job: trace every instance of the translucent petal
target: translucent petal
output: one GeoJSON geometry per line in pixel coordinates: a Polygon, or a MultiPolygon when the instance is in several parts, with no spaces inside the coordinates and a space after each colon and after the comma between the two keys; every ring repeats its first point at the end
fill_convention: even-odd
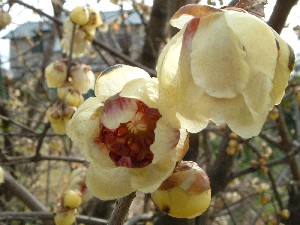
{"type": "Polygon", "coordinates": [[[120,123],[125,123],[129,121],[135,114],[137,110],[137,106],[136,102],[138,102],[134,99],[125,98],[117,96],[116,98],[108,99],[105,103],[102,112],[101,111],[100,121],[104,126],[110,129],[114,129],[118,127],[119,127],[120,123]]]}
{"type": "Polygon", "coordinates": [[[186,23],[195,17],[203,17],[211,14],[217,12],[222,11],[219,9],[217,9],[213,7],[205,5],[194,4],[190,4],[182,7],[173,15],[170,21],[170,24],[174,27],[178,27],[176,28],[182,29],[186,23]]]}
{"type": "Polygon", "coordinates": [[[174,151],[174,155],[175,154],[174,150],[178,143],[180,138],[180,131],[177,129],[170,127],[163,118],[160,118],[157,122],[156,127],[154,131],[155,133],[155,139],[154,143],[150,146],[150,149],[154,155],[154,157],[152,163],[156,163],[167,154],[172,151],[174,151]]]}
{"type": "Polygon", "coordinates": [[[131,187],[129,174],[127,168],[121,167],[109,170],[101,169],[96,167],[91,164],[88,169],[86,179],[86,183],[88,188],[92,193],[94,195],[99,198],[103,200],[110,200],[120,198],[125,196],[135,191],[136,190],[131,187]]]}
{"type": "Polygon", "coordinates": [[[167,177],[170,176],[173,171],[175,167],[176,161],[176,156],[177,155],[172,152],[171,152],[161,159],[158,163],[154,164],[150,164],[150,165],[143,168],[135,169],[130,169],[131,183],[132,187],[137,190],[146,193],[150,193],[156,190],[167,177]]]}
{"type": "MultiPolygon", "coordinates": [[[[116,168],[115,163],[111,160],[109,156],[109,152],[105,146],[104,144],[100,144],[95,142],[95,138],[93,138],[87,139],[85,143],[84,144],[84,155],[87,160],[88,161],[93,164],[100,168],[105,169],[107,169],[116,168]]],[[[99,133],[98,131],[97,135],[99,133]]]]}
{"type": "Polygon", "coordinates": [[[268,109],[258,114],[252,112],[247,105],[242,95],[237,96],[236,98],[230,99],[222,99],[214,98],[206,95],[201,98],[202,112],[209,113],[212,121],[219,125],[222,123],[226,122],[231,129],[233,131],[244,138],[249,138],[258,135],[263,125],[268,113],[268,109]]]}
{"type": "Polygon", "coordinates": [[[183,33],[184,33],[184,29],[180,31],[168,42],[168,43],[164,48],[162,51],[158,60],[157,67],[158,74],[157,75],[160,84],[162,88],[160,89],[160,93],[168,95],[168,97],[172,96],[176,94],[176,89],[180,84],[180,80],[178,80],[177,72],[178,70],[180,52],[181,52],[183,33]]]}
{"type": "Polygon", "coordinates": [[[120,92],[125,84],[130,81],[135,79],[142,78],[150,78],[149,74],[145,71],[139,68],[125,65],[116,65],[111,67],[106,70],[97,78],[95,88],[95,95],[99,97],[103,102],[110,97],[120,92]]]}
{"type": "Polygon", "coordinates": [[[273,89],[271,93],[271,98],[272,100],[271,107],[275,104],[279,104],[283,97],[285,92],[284,91],[287,85],[291,71],[293,70],[295,61],[295,56],[293,51],[285,41],[274,31],[273,31],[279,47],[278,52],[278,57],[275,71],[275,75],[273,81],[273,89]]]}
{"type": "Polygon", "coordinates": [[[273,33],[269,26],[260,19],[255,16],[249,14],[232,11],[227,11],[224,13],[227,25],[231,28],[234,33],[239,39],[240,42],[244,48],[246,53],[249,60],[250,66],[255,68],[255,70],[260,72],[266,76],[273,78],[277,59],[277,51],[276,44],[273,33]]]}
{"type": "Polygon", "coordinates": [[[125,97],[137,99],[145,103],[148,107],[152,108],[156,108],[157,106],[158,92],[158,80],[155,78],[143,79],[145,78],[139,78],[141,79],[136,79],[128,82],[121,91],[120,96],[125,97]]]}
{"type": "Polygon", "coordinates": [[[243,95],[246,103],[249,108],[252,112],[254,115],[268,112],[270,109],[270,105],[271,101],[270,94],[271,91],[273,86],[271,77],[267,76],[259,71],[255,71],[253,67],[252,69],[249,78],[248,84],[247,85],[241,94],[243,95]]]}
{"type": "Polygon", "coordinates": [[[103,103],[101,103],[100,99],[96,97],[90,97],[79,107],[68,124],[67,129],[67,134],[73,141],[77,141],[83,143],[87,138],[92,137],[94,136],[96,132],[99,132],[99,119],[101,108],[103,105],[103,103]]]}
{"type": "Polygon", "coordinates": [[[201,19],[196,33],[192,41],[191,64],[192,75],[195,83],[206,91],[210,96],[221,98],[234,98],[246,87],[249,76],[249,66],[247,62],[247,53],[244,51],[243,46],[233,31],[228,27],[223,13],[215,13],[201,19]]]}

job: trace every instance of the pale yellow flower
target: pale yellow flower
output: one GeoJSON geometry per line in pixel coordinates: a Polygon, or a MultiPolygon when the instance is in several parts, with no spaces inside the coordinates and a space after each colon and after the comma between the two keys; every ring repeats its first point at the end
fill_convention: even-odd
{"type": "Polygon", "coordinates": [[[4,171],[2,167],[0,165],[0,184],[4,182],[4,171]]]}
{"type": "Polygon", "coordinates": [[[171,24],[181,29],[178,34],[171,39],[163,50],[159,58],[157,68],[160,85],[160,99],[166,104],[160,111],[173,111],[181,122],[181,125],[191,132],[197,132],[205,128],[210,120],[219,125],[225,122],[235,132],[245,138],[258,135],[269,112],[275,104],[279,104],[283,96],[294,62],[294,55],[292,49],[268,25],[258,18],[252,15],[232,10],[222,10],[200,5],[189,5],[180,9],[171,20],[171,24]]]}
{"type": "Polygon", "coordinates": [[[185,130],[179,129],[179,123],[174,119],[171,123],[166,120],[167,115],[160,113],[158,102],[158,83],[156,78],[152,78],[143,70],[135,67],[118,65],[108,69],[97,79],[95,87],[95,97],[88,98],[78,109],[68,124],[67,133],[71,139],[82,143],[84,148],[85,156],[90,163],[87,173],[86,180],[87,187],[93,194],[101,199],[114,199],[125,196],[137,190],[144,192],[154,192],[160,185],[174,170],[176,162],[181,159],[186,150],[187,144],[187,134],[185,130]]]}
{"type": "MultiPolygon", "coordinates": [[[[74,57],[81,57],[85,55],[89,50],[91,46],[91,42],[88,39],[88,37],[86,33],[83,29],[79,27],[80,28],[77,27],[74,34],[73,47],[73,52],[72,52],[74,57]]],[[[64,27],[63,25],[64,31],[64,36],[62,40],[61,41],[61,46],[63,53],[69,54],[69,52],[71,47],[71,43],[73,26],[74,25],[69,18],[64,21],[64,27]]]]}
{"type": "Polygon", "coordinates": [[[48,65],[45,69],[45,75],[47,86],[51,88],[54,88],[62,86],[66,81],[67,79],[67,67],[66,63],[62,60],[58,60],[48,65]]]}
{"type": "Polygon", "coordinates": [[[95,76],[90,66],[83,64],[76,64],[76,65],[72,67],[70,71],[70,75],[72,79],[72,83],[73,87],[77,89],[82,93],[86,93],[89,89],[93,89],[95,84],[95,76]]]}

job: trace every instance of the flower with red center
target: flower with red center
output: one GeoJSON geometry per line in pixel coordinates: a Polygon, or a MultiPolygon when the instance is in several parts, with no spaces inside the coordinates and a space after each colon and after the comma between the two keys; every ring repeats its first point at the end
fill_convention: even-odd
{"type": "Polygon", "coordinates": [[[148,193],[157,189],[160,185],[173,171],[177,161],[181,160],[187,149],[187,132],[179,128],[179,123],[175,118],[166,120],[167,115],[160,113],[158,102],[158,83],[156,78],[151,78],[144,70],[134,67],[117,65],[103,72],[96,82],[95,89],[96,97],[89,98],[79,107],[68,125],[67,133],[72,140],[83,143],[85,155],[90,164],[87,172],[86,183],[89,190],[96,196],[102,199],[113,199],[121,197],[137,190],[148,193]]]}
{"type": "MultiPolygon", "coordinates": [[[[171,39],[163,50],[158,61],[157,69],[160,86],[159,91],[160,98],[164,103],[166,112],[173,111],[181,121],[181,125],[191,132],[197,132],[205,128],[210,120],[219,125],[225,122],[235,132],[245,138],[259,134],[269,112],[275,104],[279,104],[283,96],[294,62],[294,55],[292,50],[285,41],[262,20],[239,9],[234,10],[218,9],[209,6],[197,5],[192,5],[183,6],[171,19],[171,24],[181,30],[171,39]]],[[[165,108],[161,108],[162,113],[165,108]]]]}

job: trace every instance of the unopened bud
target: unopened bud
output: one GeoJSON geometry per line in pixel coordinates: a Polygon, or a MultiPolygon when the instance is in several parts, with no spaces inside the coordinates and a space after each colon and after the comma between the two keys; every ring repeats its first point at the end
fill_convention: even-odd
{"type": "Polygon", "coordinates": [[[81,197],[81,193],[78,191],[71,190],[67,190],[63,195],[62,198],[62,202],[64,207],[74,209],[74,208],[78,208],[81,203],[82,199],[81,197]]]}
{"type": "Polygon", "coordinates": [[[54,217],[54,221],[56,225],[71,225],[75,222],[76,218],[76,209],[67,209],[63,207],[59,204],[56,209],[56,211],[54,217]]]}
{"type": "Polygon", "coordinates": [[[67,77],[67,65],[62,61],[57,61],[55,62],[50,64],[46,67],[45,71],[45,75],[47,86],[51,88],[54,88],[62,86],[65,82],[67,77]]]}
{"type": "Polygon", "coordinates": [[[80,25],[80,26],[88,23],[89,19],[89,12],[87,8],[82,6],[77,6],[70,12],[70,16],[69,16],[71,20],[74,24],[80,25]]]}
{"type": "Polygon", "coordinates": [[[159,189],[152,193],[152,199],[156,206],[161,210],[165,212],[171,216],[178,218],[193,218],[204,213],[210,205],[211,199],[211,191],[209,179],[207,175],[204,170],[199,167],[195,162],[185,162],[183,161],[176,167],[172,175],[163,182],[159,189]]]}

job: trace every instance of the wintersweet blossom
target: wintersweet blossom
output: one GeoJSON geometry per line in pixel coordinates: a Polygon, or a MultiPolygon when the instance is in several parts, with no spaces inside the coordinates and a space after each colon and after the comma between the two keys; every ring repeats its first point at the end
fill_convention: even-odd
{"type": "Polygon", "coordinates": [[[2,167],[0,165],[0,184],[4,182],[4,171],[2,167]]]}
{"type": "MultiPolygon", "coordinates": [[[[73,56],[76,57],[81,57],[86,54],[89,50],[91,46],[91,42],[88,40],[88,36],[84,29],[83,30],[80,26],[78,29],[77,27],[74,34],[73,47],[73,56]]],[[[72,32],[73,28],[73,24],[69,18],[64,21],[64,26],[63,24],[64,30],[64,36],[61,42],[62,51],[67,54],[69,53],[71,46],[72,32]]]]}
{"type": "Polygon", "coordinates": [[[160,113],[158,102],[158,82],[156,78],[151,78],[144,70],[134,67],[121,65],[117,65],[103,72],[97,80],[95,87],[95,97],[88,98],[77,110],[68,124],[67,133],[72,140],[83,144],[85,156],[90,163],[86,177],[86,185],[94,195],[104,200],[119,198],[137,190],[148,193],[157,189],[166,178],[172,174],[177,161],[181,160],[187,148],[188,137],[185,130],[180,129],[179,124],[176,120],[166,120],[167,115],[160,113]]]}
{"type": "Polygon", "coordinates": [[[235,132],[245,138],[258,135],[268,114],[275,104],[279,104],[283,96],[289,77],[294,65],[294,55],[292,50],[285,41],[262,20],[241,10],[217,9],[212,7],[200,5],[188,5],[181,8],[171,19],[171,24],[181,30],[168,43],[163,50],[159,58],[157,68],[160,85],[160,99],[164,102],[165,108],[160,111],[173,111],[181,121],[181,125],[191,132],[197,132],[206,127],[210,120],[219,125],[225,122],[235,132]]]}

